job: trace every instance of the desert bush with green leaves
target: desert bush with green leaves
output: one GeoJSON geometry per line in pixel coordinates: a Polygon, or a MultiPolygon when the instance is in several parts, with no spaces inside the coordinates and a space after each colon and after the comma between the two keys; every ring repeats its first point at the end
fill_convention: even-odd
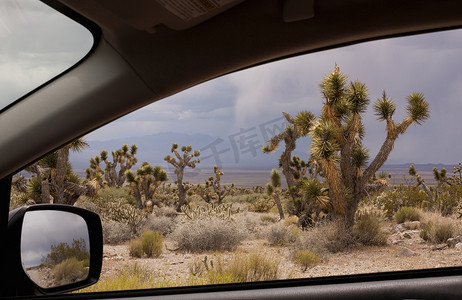
{"type": "Polygon", "coordinates": [[[397,223],[403,223],[407,221],[419,221],[420,219],[420,213],[418,209],[414,207],[412,207],[402,206],[396,213],[394,217],[397,223]]]}
{"type": "Polygon", "coordinates": [[[304,273],[307,269],[312,268],[319,264],[321,261],[321,257],[317,254],[311,251],[307,250],[299,250],[294,253],[293,258],[294,263],[301,267],[301,268],[304,273]]]}
{"type": "Polygon", "coordinates": [[[154,257],[156,258],[161,256],[163,247],[163,236],[160,232],[156,232],[149,230],[143,232],[139,238],[131,240],[129,244],[129,248],[130,256],[139,258],[145,256],[149,258],[154,257]]]}

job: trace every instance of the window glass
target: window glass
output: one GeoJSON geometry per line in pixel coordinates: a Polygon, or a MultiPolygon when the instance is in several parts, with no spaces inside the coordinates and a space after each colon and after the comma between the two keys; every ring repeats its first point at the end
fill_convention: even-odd
{"type": "Polygon", "coordinates": [[[0,6],[0,111],[4,108],[32,90],[71,67],[86,55],[93,44],[93,38],[90,32],[84,27],[49,7],[40,1],[30,1],[2,0],[0,6]]]}
{"type": "MultiPolygon", "coordinates": [[[[66,181],[89,187],[83,195],[69,194],[79,206],[98,212],[102,216],[104,236],[104,264],[100,282],[84,291],[149,288],[327,276],[461,266],[462,226],[460,205],[462,196],[460,111],[462,88],[462,41],[461,30],[429,34],[376,41],[302,56],[253,68],[213,80],[148,106],[99,129],[59,151],[69,151],[73,172],[67,169],[66,181]]],[[[32,166],[15,178],[12,196],[14,206],[51,201],[58,203],[67,201],[50,192],[44,195],[40,187],[54,184],[53,175],[66,170],[56,170],[55,153],[39,162],[42,172],[32,166]]]]}

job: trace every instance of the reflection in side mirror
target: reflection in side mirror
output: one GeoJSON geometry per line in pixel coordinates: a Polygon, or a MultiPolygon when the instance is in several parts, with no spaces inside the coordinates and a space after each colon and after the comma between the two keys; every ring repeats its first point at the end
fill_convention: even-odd
{"type": "Polygon", "coordinates": [[[43,210],[39,211],[27,211],[24,216],[21,237],[21,259],[23,267],[27,274],[34,283],[43,288],[51,288],[85,280],[89,276],[90,248],[88,228],[86,221],[80,216],[70,212],[54,210],[43,210]]]}

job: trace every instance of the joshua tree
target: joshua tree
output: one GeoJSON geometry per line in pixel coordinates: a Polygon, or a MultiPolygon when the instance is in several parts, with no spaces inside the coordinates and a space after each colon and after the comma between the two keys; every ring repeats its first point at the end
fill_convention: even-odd
{"type": "Polygon", "coordinates": [[[417,182],[417,187],[420,186],[421,186],[423,190],[427,195],[430,199],[433,199],[433,195],[430,189],[426,184],[423,178],[420,176],[415,168],[414,164],[411,164],[408,171],[409,175],[414,176],[417,182]]]}
{"type": "Polygon", "coordinates": [[[205,182],[205,187],[200,186],[202,185],[197,185],[197,193],[205,202],[210,203],[214,203],[221,204],[226,196],[233,190],[234,184],[230,186],[221,186],[221,176],[225,174],[215,165],[214,170],[215,178],[212,176],[208,178],[205,182]]]}
{"type": "Polygon", "coordinates": [[[278,209],[278,211],[280,215],[280,219],[285,219],[284,214],[280,198],[280,191],[279,189],[281,185],[281,179],[279,171],[276,169],[272,169],[270,176],[271,182],[267,183],[266,188],[267,194],[273,197],[274,200],[278,209]]]}
{"type": "Polygon", "coordinates": [[[183,182],[184,170],[186,167],[195,168],[197,163],[200,163],[200,159],[192,159],[200,156],[200,150],[192,151],[192,146],[182,146],[181,151],[184,153],[181,156],[178,151],[178,144],[172,143],[171,151],[175,156],[168,155],[163,159],[172,165],[175,169],[174,173],[175,173],[177,177],[178,197],[179,199],[177,209],[178,212],[181,212],[181,208],[185,202],[187,191],[192,187],[188,184],[183,182]]]}
{"type": "Polygon", "coordinates": [[[153,196],[157,190],[160,185],[168,180],[168,176],[165,170],[161,166],[157,166],[153,167],[147,162],[143,162],[142,166],[137,170],[136,174],[131,170],[126,170],[125,176],[130,184],[134,196],[137,202],[139,209],[143,209],[147,205],[150,200],[152,204],[154,204],[159,206],[162,205],[158,202],[153,201],[153,196]],[[141,195],[144,195],[145,200],[143,203],[141,195]]]}
{"type": "Polygon", "coordinates": [[[91,181],[84,185],[80,185],[79,176],[73,173],[71,164],[69,162],[69,154],[70,150],[77,152],[82,151],[88,145],[83,138],[79,138],[56,151],[51,153],[32,165],[28,166],[25,170],[35,174],[29,181],[28,188],[35,201],[41,203],[49,203],[52,196],[53,203],[59,203],[73,205],[81,195],[87,195],[92,196],[96,194],[97,189],[97,185],[95,181],[91,181]]]}
{"type": "Polygon", "coordinates": [[[119,149],[111,152],[112,157],[112,161],[109,160],[107,150],[102,150],[99,156],[90,159],[90,168],[86,169],[87,179],[100,178],[104,175],[104,179],[108,186],[113,187],[122,187],[126,179],[125,174],[127,170],[131,169],[131,167],[137,163],[137,159],[135,157],[138,147],[134,144],[129,147],[126,143],[119,149]],[[104,170],[104,174],[100,166],[100,162],[104,162],[106,166],[104,170]]]}
{"type": "Polygon", "coordinates": [[[321,90],[324,100],[320,118],[310,127],[310,134],[312,139],[311,152],[311,158],[319,162],[329,188],[329,196],[332,201],[335,215],[345,221],[346,228],[351,228],[354,222],[354,218],[360,199],[366,195],[368,181],[386,161],[394,146],[396,139],[406,131],[411,124],[421,125],[429,116],[429,105],[421,92],[413,92],[407,98],[407,117],[398,124],[392,119],[397,106],[384,91],[373,107],[378,120],[386,121],[387,135],[379,151],[373,160],[368,164],[368,150],[361,144],[365,131],[362,118],[370,101],[366,85],[358,81],[347,83],[347,76],[341,73],[336,64],[334,71],[326,76],[320,85],[321,90]]]}

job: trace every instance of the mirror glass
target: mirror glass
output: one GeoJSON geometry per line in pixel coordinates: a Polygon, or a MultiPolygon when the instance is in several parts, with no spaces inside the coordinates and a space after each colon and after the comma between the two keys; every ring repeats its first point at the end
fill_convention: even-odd
{"type": "Polygon", "coordinates": [[[43,288],[49,288],[81,281],[87,278],[89,271],[89,265],[90,259],[88,227],[85,220],[81,216],[68,212],[52,210],[27,211],[24,217],[21,239],[21,258],[23,266],[31,280],[39,286],[43,288]]]}

